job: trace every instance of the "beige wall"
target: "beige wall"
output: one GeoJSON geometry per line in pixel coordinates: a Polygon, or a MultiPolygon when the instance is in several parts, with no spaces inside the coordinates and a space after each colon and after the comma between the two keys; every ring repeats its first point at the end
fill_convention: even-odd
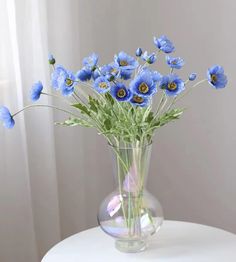
{"type": "MultiPolygon", "coordinates": [[[[185,100],[184,104],[188,109],[181,120],[166,127],[159,131],[154,140],[151,168],[148,186],[151,192],[158,197],[163,206],[166,218],[191,221],[219,227],[236,233],[236,150],[236,118],[235,57],[236,38],[235,34],[236,18],[236,2],[232,0],[181,0],[175,1],[145,0],[91,0],[67,1],[67,6],[64,1],[52,0],[48,5],[66,5],[64,12],[71,12],[71,20],[62,19],[64,13],[51,13],[49,23],[51,27],[50,48],[60,61],[74,69],[79,65],[78,61],[92,51],[98,52],[102,58],[102,62],[109,62],[115,53],[122,50],[132,53],[140,46],[148,50],[153,50],[152,36],[156,35],[165,34],[174,41],[176,48],[176,55],[185,57],[186,65],[181,73],[182,77],[193,71],[198,72],[200,78],[205,77],[205,73],[208,66],[217,63],[224,65],[229,79],[228,87],[223,91],[215,91],[207,83],[198,89],[185,100]],[[67,45],[63,45],[60,41],[61,36],[68,39],[67,45]],[[68,27],[72,28],[74,32],[69,31],[68,27]]],[[[67,130],[58,128],[56,132],[57,156],[57,163],[59,178],[59,190],[61,217],[62,235],[66,236],[76,231],[96,224],[96,209],[104,196],[112,190],[111,168],[109,154],[104,140],[91,130],[79,129],[67,130]],[[78,211],[82,206],[88,210],[82,214],[78,211]],[[86,184],[83,190],[78,188],[81,183],[86,184]],[[65,135],[69,136],[67,142],[62,142],[65,135]],[[64,151],[70,149],[69,153],[64,151]]],[[[157,62],[160,66],[160,70],[165,70],[164,64],[157,62]]]]}

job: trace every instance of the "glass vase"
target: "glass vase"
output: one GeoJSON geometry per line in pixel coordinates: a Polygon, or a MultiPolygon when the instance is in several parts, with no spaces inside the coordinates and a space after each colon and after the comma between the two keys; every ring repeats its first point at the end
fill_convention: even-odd
{"type": "Polygon", "coordinates": [[[116,190],[110,194],[105,198],[100,206],[98,214],[98,222],[103,231],[116,239],[115,244],[117,249],[123,252],[139,252],[145,250],[148,242],[148,238],[159,230],[163,221],[163,214],[161,205],[156,198],[145,189],[148,172],[152,144],[144,146],[130,147],[127,146],[121,147],[110,146],[112,151],[113,157],[115,178],[117,186],[116,190]]]}

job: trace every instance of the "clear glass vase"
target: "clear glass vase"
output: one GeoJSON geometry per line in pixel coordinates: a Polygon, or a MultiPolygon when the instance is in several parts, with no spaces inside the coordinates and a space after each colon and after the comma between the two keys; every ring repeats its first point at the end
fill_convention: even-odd
{"type": "Polygon", "coordinates": [[[116,239],[115,245],[117,249],[123,252],[138,252],[146,250],[148,238],[159,230],[163,221],[163,215],[162,208],[158,200],[145,189],[148,172],[152,144],[141,147],[127,147],[129,146],[121,147],[110,146],[112,150],[114,158],[114,169],[117,185],[117,189],[104,199],[99,209],[98,216],[98,222],[103,231],[116,239]]]}

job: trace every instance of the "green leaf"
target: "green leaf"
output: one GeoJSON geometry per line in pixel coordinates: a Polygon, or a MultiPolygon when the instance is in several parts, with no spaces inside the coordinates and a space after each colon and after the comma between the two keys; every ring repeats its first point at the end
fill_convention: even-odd
{"type": "Polygon", "coordinates": [[[82,114],[87,114],[89,117],[91,114],[88,108],[84,105],[80,103],[75,103],[77,104],[72,104],[72,106],[80,110],[82,114]]]}
{"type": "Polygon", "coordinates": [[[89,95],[89,100],[88,104],[90,105],[90,110],[95,111],[93,112],[98,113],[98,107],[97,107],[99,104],[98,100],[93,98],[90,96],[89,95]]]}
{"type": "Polygon", "coordinates": [[[110,130],[112,126],[110,119],[106,119],[104,122],[104,127],[105,125],[106,130],[110,130]]]}
{"type": "Polygon", "coordinates": [[[92,127],[94,126],[86,121],[87,120],[76,118],[70,118],[68,119],[63,122],[59,122],[55,123],[58,125],[69,126],[76,126],[78,125],[86,127],[92,127]]]}
{"type": "Polygon", "coordinates": [[[108,102],[111,102],[109,103],[113,106],[115,101],[114,100],[112,96],[107,92],[106,94],[105,92],[105,97],[108,102]]]}

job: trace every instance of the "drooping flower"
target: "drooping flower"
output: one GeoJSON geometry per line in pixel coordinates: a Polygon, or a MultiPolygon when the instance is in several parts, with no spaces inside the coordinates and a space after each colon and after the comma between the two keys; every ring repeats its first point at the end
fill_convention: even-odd
{"type": "Polygon", "coordinates": [[[95,90],[99,93],[105,93],[109,91],[110,89],[110,83],[106,78],[105,76],[101,76],[99,77],[94,81],[94,85],[93,85],[95,90]]]}
{"type": "Polygon", "coordinates": [[[136,67],[137,69],[138,64],[137,60],[134,57],[130,56],[124,52],[123,51],[114,56],[114,64],[120,72],[120,77],[125,80],[130,79],[133,72],[136,67]]]}
{"type": "Polygon", "coordinates": [[[139,96],[149,97],[150,96],[157,92],[156,82],[154,82],[150,73],[151,72],[145,71],[144,71],[139,75],[132,81],[131,80],[130,87],[131,91],[139,96]]]}
{"type": "Polygon", "coordinates": [[[184,60],[181,58],[180,57],[172,58],[170,56],[166,56],[166,60],[168,65],[172,68],[177,69],[181,69],[184,64],[184,60]]]}
{"type": "Polygon", "coordinates": [[[130,99],[132,95],[131,91],[128,89],[126,87],[123,83],[116,83],[116,84],[112,86],[110,92],[111,94],[116,100],[121,101],[126,101],[130,100],[130,99]]]}
{"type": "Polygon", "coordinates": [[[138,48],[136,51],[136,56],[139,57],[141,56],[143,52],[141,48],[138,48]]]}
{"type": "Polygon", "coordinates": [[[33,101],[37,101],[39,99],[43,89],[43,86],[41,81],[39,81],[33,85],[31,91],[31,100],[33,101]]]}
{"type": "Polygon", "coordinates": [[[213,87],[217,89],[224,88],[227,84],[227,78],[225,74],[224,75],[224,70],[222,66],[216,65],[208,69],[207,74],[208,81],[213,87]]]}
{"type": "Polygon", "coordinates": [[[148,53],[146,50],[142,56],[142,59],[148,63],[148,64],[152,64],[156,61],[157,57],[155,53],[148,54],[148,53]]]}
{"type": "Polygon", "coordinates": [[[160,82],[160,88],[165,90],[166,95],[171,96],[175,96],[179,94],[183,91],[184,91],[185,87],[183,80],[177,75],[175,74],[169,74],[171,75],[163,76],[160,82]]]}
{"type": "Polygon", "coordinates": [[[94,53],[93,53],[89,56],[84,58],[83,61],[83,65],[88,69],[92,71],[94,71],[96,68],[98,60],[98,55],[94,53]]]}
{"type": "Polygon", "coordinates": [[[154,37],[154,43],[158,49],[159,49],[165,53],[170,53],[174,51],[175,49],[174,45],[173,44],[166,36],[162,35],[163,36],[158,37],[160,38],[154,37]]]}
{"type": "Polygon", "coordinates": [[[101,71],[100,69],[102,75],[106,77],[108,81],[113,81],[117,76],[118,78],[119,72],[119,71],[116,65],[112,64],[106,64],[108,65],[104,65],[101,69],[101,71]]]}
{"type": "Polygon", "coordinates": [[[132,96],[129,102],[133,105],[142,107],[146,107],[149,103],[149,99],[148,97],[140,96],[136,94],[132,94],[132,96]]]}
{"type": "Polygon", "coordinates": [[[66,73],[61,76],[58,83],[62,93],[62,95],[67,96],[71,95],[74,91],[74,87],[76,84],[76,80],[75,76],[71,71],[67,70],[66,73]]]}
{"type": "Polygon", "coordinates": [[[49,54],[48,56],[48,60],[49,64],[53,65],[57,62],[56,61],[52,54],[49,54]]]}
{"type": "Polygon", "coordinates": [[[63,66],[59,65],[57,65],[51,75],[51,84],[54,89],[58,89],[60,88],[59,85],[59,81],[61,77],[66,74],[66,70],[63,66]]]}
{"type": "Polygon", "coordinates": [[[0,107],[0,121],[2,121],[4,126],[5,127],[10,129],[14,127],[15,123],[15,122],[12,115],[11,114],[8,108],[4,106],[0,107]]]}
{"type": "Polygon", "coordinates": [[[194,81],[196,79],[197,75],[196,73],[191,73],[188,78],[190,82],[191,81],[194,81]]]}
{"type": "Polygon", "coordinates": [[[84,67],[76,73],[76,78],[83,82],[90,80],[92,76],[92,72],[91,70],[86,68],[87,67],[84,67]]]}

